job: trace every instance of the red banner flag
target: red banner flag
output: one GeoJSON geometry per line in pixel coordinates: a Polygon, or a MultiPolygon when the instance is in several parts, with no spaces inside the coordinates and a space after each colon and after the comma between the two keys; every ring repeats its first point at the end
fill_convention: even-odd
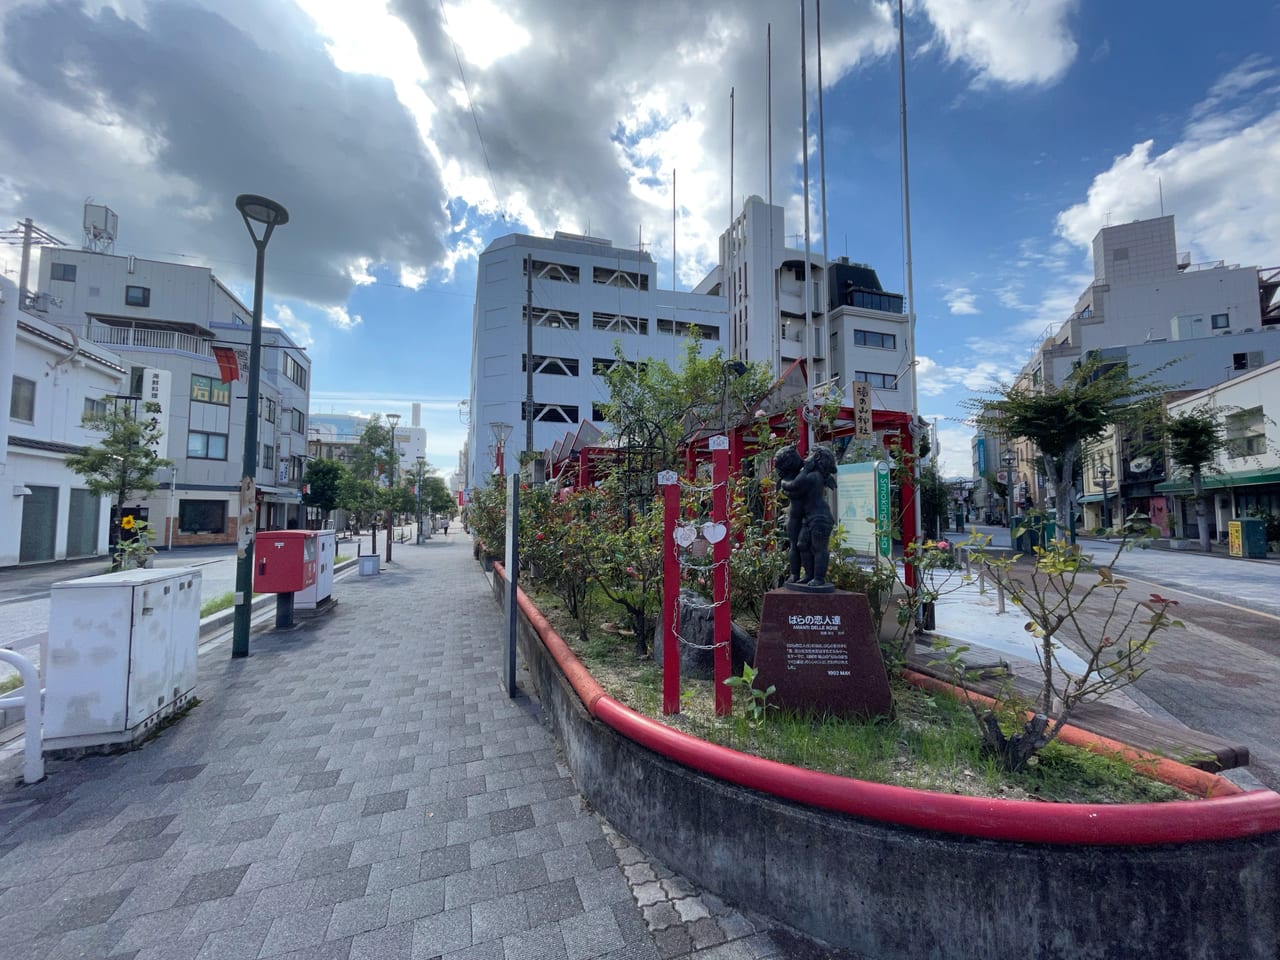
{"type": "Polygon", "coordinates": [[[235,350],[228,347],[213,346],[213,352],[219,366],[221,382],[228,383],[239,379],[239,366],[235,350]]]}

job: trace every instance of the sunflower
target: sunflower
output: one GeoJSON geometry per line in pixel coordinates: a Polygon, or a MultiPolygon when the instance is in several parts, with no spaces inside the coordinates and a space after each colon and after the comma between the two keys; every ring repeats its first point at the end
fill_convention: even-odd
{"type": "Polygon", "coordinates": [[[135,521],[133,515],[126,515],[121,521],[121,527],[126,530],[132,530],[135,526],[135,521]]]}

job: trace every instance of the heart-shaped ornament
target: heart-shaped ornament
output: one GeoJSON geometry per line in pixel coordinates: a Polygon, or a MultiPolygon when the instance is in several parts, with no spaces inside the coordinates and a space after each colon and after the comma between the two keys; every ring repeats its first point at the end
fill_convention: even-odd
{"type": "Polygon", "coordinates": [[[727,534],[727,528],[725,524],[717,522],[705,522],[702,527],[702,534],[705,539],[713,544],[720,542],[727,534]]]}
{"type": "Polygon", "coordinates": [[[674,529],[673,534],[673,538],[678,545],[683,548],[688,548],[694,541],[697,537],[697,531],[695,527],[691,525],[677,525],[674,529]]]}

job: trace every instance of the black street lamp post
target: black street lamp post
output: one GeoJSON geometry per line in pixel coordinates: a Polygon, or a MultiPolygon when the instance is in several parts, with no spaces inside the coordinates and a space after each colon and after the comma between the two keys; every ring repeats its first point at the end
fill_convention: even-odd
{"type": "Polygon", "coordinates": [[[243,472],[240,490],[240,516],[237,534],[239,547],[236,580],[232,653],[233,658],[248,657],[249,650],[256,513],[256,485],[263,299],[265,251],[274,228],[288,223],[289,214],[281,204],[259,195],[243,194],[237,197],[235,203],[253,240],[256,251],[255,285],[250,347],[243,457],[243,472]],[[254,223],[264,225],[261,237],[255,232],[254,223]]]}
{"type": "Polygon", "coordinates": [[[394,538],[395,518],[395,511],[397,503],[397,491],[396,486],[397,476],[398,454],[396,431],[400,418],[399,414],[390,413],[385,416],[389,424],[390,444],[389,485],[388,490],[389,495],[388,508],[386,515],[386,537],[385,560],[389,565],[392,559],[392,542],[394,538]]]}
{"type": "Polygon", "coordinates": [[[417,467],[416,486],[417,496],[417,512],[418,534],[417,541],[420,545],[424,539],[429,539],[431,534],[428,530],[424,536],[423,523],[423,508],[422,495],[423,473],[426,457],[420,454],[416,457],[417,467]]]}
{"type": "Polygon", "coordinates": [[[1008,504],[1006,521],[1012,529],[1013,515],[1013,468],[1017,461],[1016,457],[1012,451],[1006,451],[1001,460],[1005,468],[1007,500],[1008,504]]]}
{"type": "Polygon", "coordinates": [[[1107,495],[1109,487],[1109,479],[1112,473],[1104,463],[1098,468],[1098,477],[1102,492],[1102,510],[1103,526],[1104,530],[1110,528],[1109,517],[1109,508],[1107,495]]]}

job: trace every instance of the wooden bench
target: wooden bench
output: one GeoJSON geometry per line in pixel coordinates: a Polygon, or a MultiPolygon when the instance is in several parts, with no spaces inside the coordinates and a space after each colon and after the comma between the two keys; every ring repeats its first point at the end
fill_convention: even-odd
{"type": "MultiPolygon", "coordinates": [[[[1162,721],[1104,702],[1096,701],[1079,705],[1073,710],[1068,722],[1072,725],[1126,744],[1137,749],[1168,758],[1211,772],[1247,766],[1249,762],[1249,748],[1181,725],[1162,721]]],[[[952,674],[943,666],[930,666],[930,661],[938,658],[937,651],[915,649],[909,657],[910,669],[949,682],[952,674]]],[[[970,681],[967,686],[974,692],[994,697],[1000,694],[1005,681],[1000,676],[970,681]]],[[[1023,676],[1013,676],[1014,693],[1033,702],[1039,697],[1040,687],[1034,678],[1023,676]]]]}

